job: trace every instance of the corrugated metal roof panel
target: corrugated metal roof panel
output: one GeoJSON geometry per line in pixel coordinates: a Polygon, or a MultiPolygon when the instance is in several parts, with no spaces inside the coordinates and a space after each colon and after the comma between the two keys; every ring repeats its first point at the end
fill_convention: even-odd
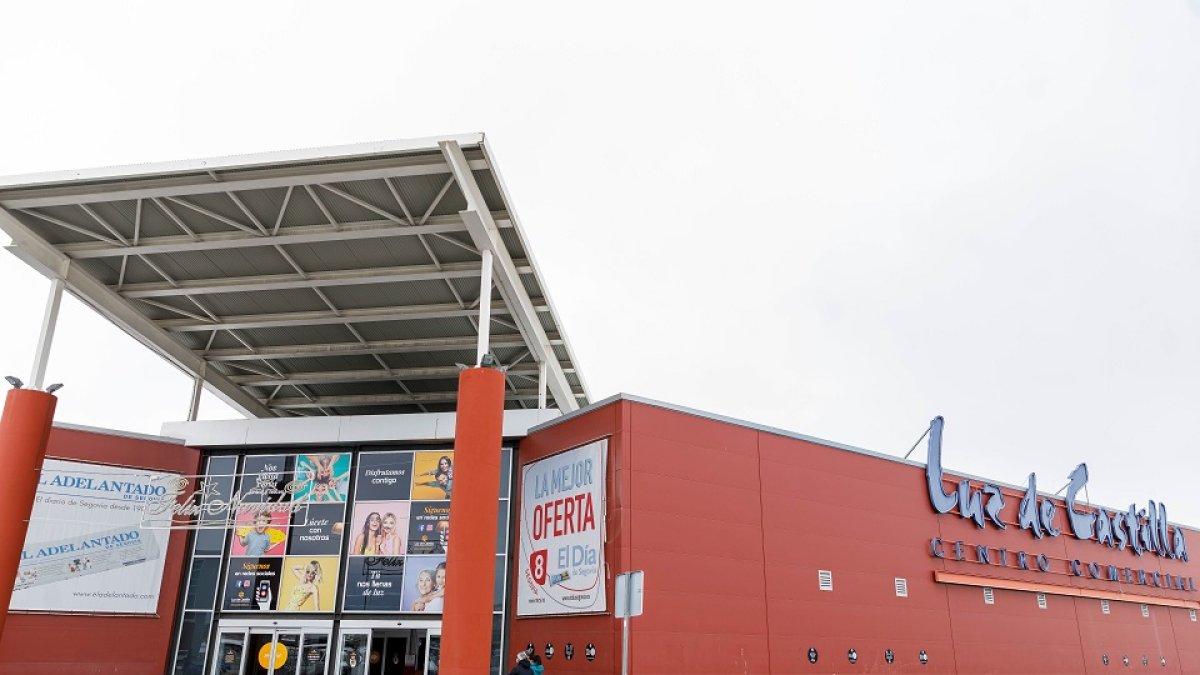
{"type": "MultiPolygon", "coordinates": [[[[459,213],[468,206],[461,187],[451,181],[450,165],[465,160],[486,208],[496,213],[505,254],[522,267],[517,290],[542,305],[542,289],[497,176],[476,136],[475,145],[443,155],[434,139],[188,163],[0,181],[0,224],[23,241],[41,239],[63,260],[74,258],[67,284],[111,317],[141,315],[171,332],[148,328],[142,340],[163,352],[183,344],[197,358],[182,365],[206,376],[224,395],[255,415],[269,412],[258,402],[274,393],[279,372],[312,384],[284,386],[277,396],[299,409],[274,409],[275,414],[322,414],[305,397],[333,397],[324,407],[333,413],[452,409],[458,362],[473,362],[478,275],[480,255],[459,213]],[[363,311],[438,305],[461,315],[419,319],[375,321],[363,311]],[[425,369],[397,383],[383,369],[425,369]],[[428,278],[436,270],[457,265],[459,277],[428,278]],[[422,238],[402,234],[413,223],[427,223],[422,238]],[[408,401],[406,391],[447,400],[408,401]],[[388,280],[398,267],[414,279],[388,280]],[[137,247],[128,250],[113,243],[137,238],[137,247]],[[369,273],[371,283],[352,283],[369,273]],[[283,317],[289,325],[270,325],[283,317]]],[[[560,339],[561,329],[548,311],[526,318],[512,314],[520,305],[496,310],[492,324],[494,350],[501,363],[525,366],[510,373],[509,406],[536,403],[536,343],[526,343],[516,325],[560,339]]],[[[573,368],[562,345],[551,350],[567,371],[573,368]]],[[[578,389],[579,377],[568,372],[564,381],[578,389]]],[[[47,257],[40,265],[57,269],[61,264],[47,257]]]]}

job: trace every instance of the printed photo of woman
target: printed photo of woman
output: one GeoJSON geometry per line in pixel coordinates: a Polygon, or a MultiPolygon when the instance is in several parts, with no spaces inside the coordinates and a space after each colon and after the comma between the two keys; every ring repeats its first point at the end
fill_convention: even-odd
{"type": "Polygon", "coordinates": [[[356,537],[352,545],[350,555],[377,555],[382,521],[381,515],[377,512],[372,512],[368,514],[360,533],[356,537]]]}
{"type": "Polygon", "coordinates": [[[402,603],[403,611],[438,613],[444,611],[444,599],[446,579],[446,564],[444,556],[409,556],[406,560],[406,572],[402,603]]]}
{"type": "Polygon", "coordinates": [[[291,589],[289,599],[283,611],[297,611],[306,610],[305,605],[309,599],[313,600],[311,611],[321,611],[321,605],[319,587],[323,580],[323,575],[320,563],[316,560],[312,560],[305,566],[292,566],[291,572],[299,583],[291,589]]]}
{"type": "Polygon", "coordinates": [[[349,541],[349,556],[395,556],[404,555],[409,526],[410,504],[406,502],[394,501],[364,501],[355,504],[349,525],[354,534],[349,541]]]}

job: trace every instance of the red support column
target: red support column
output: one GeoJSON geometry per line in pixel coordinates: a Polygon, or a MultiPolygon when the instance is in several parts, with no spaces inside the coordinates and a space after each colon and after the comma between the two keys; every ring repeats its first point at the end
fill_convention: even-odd
{"type": "Polygon", "coordinates": [[[3,412],[0,416],[0,454],[4,467],[0,472],[0,637],[2,635],[19,566],[30,516],[33,507],[57,399],[52,395],[41,391],[26,389],[13,389],[8,392],[3,412]]]}
{"type": "Polygon", "coordinates": [[[451,541],[447,553],[447,585],[444,602],[440,675],[476,675],[489,672],[491,653],[494,571],[497,543],[497,529],[505,376],[500,370],[476,367],[460,373],[455,436],[454,471],[450,518],[451,541]]]}

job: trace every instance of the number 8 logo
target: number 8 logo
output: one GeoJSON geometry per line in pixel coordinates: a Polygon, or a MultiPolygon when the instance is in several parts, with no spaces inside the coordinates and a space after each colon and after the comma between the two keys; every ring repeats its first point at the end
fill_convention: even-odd
{"type": "Polygon", "coordinates": [[[545,585],[547,578],[547,568],[548,551],[544,549],[532,553],[530,557],[530,569],[534,582],[539,585],[545,585]]]}

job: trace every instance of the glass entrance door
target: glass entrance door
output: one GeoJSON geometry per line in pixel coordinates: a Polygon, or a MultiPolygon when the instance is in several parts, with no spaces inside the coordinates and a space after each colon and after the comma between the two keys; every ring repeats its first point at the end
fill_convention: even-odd
{"type": "Polygon", "coordinates": [[[233,631],[222,631],[219,636],[215,653],[213,675],[237,675],[241,674],[246,638],[246,631],[242,629],[233,631]]]}
{"type": "Polygon", "coordinates": [[[344,631],[341,635],[337,675],[365,675],[367,671],[368,653],[371,640],[371,633],[369,629],[359,631],[344,631]]]}
{"type": "Polygon", "coordinates": [[[275,629],[259,627],[233,628],[221,628],[214,656],[212,675],[326,675],[329,634],[320,629],[311,632],[303,628],[291,628],[275,629]]]}
{"type": "Polygon", "coordinates": [[[300,630],[266,630],[262,632],[251,630],[247,644],[247,661],[245,675],[297,675],[297,666],[301,636],[300,630]]]}
{"type": "Polygon", "coordinates": [[[440,646],[441,628],[435,629],[428,629],[426,637],[426,654],[424,675],[435,675],[439,672],[440,652],[440,646]]]}

